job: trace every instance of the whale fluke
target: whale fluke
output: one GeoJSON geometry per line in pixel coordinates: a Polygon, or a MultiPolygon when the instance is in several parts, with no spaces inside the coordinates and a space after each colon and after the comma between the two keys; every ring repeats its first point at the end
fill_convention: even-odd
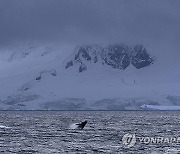
{"type": "Polygon", "coordinates": [[[87,123],[86,119],[85,121],[75,125],[78,125],[78,129],[83,129],[87,123]]]}

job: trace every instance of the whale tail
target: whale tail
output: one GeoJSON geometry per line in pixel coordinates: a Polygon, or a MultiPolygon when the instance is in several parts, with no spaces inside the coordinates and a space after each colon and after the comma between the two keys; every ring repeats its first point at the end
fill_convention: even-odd
{"type": "Polygon", "coordinates": [[[85,121],[78,124],[75,124],[79,126],[76,128],[81,129],[83,129],[87,123],[86,119],[85,121]]]}

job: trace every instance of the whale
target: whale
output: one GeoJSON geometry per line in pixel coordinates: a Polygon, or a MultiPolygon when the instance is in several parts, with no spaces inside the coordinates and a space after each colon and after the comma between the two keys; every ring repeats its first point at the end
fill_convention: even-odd
{"type": "Polygon", "coordinates": [[[87,123],[86,119],[85,121],[84,121],[80,123],[75,124],[79,127],[76,128],[80,129],[83,129],[87,123]]]}

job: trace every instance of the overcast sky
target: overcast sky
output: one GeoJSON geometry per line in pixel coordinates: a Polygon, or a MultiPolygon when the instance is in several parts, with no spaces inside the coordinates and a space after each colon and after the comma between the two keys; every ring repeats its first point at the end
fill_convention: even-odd
{"type": "Polygon", "coordinates": [[[53,42],[58,41],[68,43],[82,43],[87,42],[91,43],[116,42],[146,42],[157,44],[166,44],[166,45],[179,47],[180,37],[180,0],[0,0],[0,46],[9,45],[15,42],[20,41],[53,42]]]}

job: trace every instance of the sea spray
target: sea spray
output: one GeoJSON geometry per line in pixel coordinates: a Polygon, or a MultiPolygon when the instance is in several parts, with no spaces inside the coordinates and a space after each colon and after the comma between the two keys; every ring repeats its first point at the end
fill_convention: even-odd
{"type": "Polygon", "coordinates": [[[79,126],[75,123],[73,123],[69,125],[69,129],[77,129],[78,127],[79,126]]]}

